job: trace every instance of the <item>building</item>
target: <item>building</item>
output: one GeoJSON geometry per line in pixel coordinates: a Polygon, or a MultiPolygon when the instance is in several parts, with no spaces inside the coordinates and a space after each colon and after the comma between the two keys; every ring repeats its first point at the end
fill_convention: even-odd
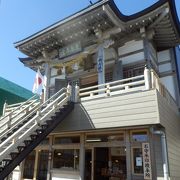
{"type": "Polygon", "coordinates": [[[25,101],[31,97],[33,96],[32,92],[24,88],[1,77],[0,78],[0,98],[1,96],[0,101],[0,115],[2,115],[3,111],[3,106],[5,102],[10,105],[11,104],[19,103],[25,101]]]}
{"type": "Polygon", "coordinates": [[[179,101],[180,97],[178,59],[180,52],[177,47],[180,43],[180,26],[175,8],[175,0],[161,0],[150,7],[136,14],[129,16],[124,16],[118,9],[112,0],[102,0],[74,14],[21,41],[15,43],[15,47],[29,57],[20,59],[24,65],[35,70],[39,68],[46,76],[45,98],[46,102],[36,109],[37,113],[28,115],[29,121],[23,121],[22,129],[13,134],[13,127],[10,127],[12,134],[3,141],[0,147],[5,149],[0,155],[0,159],[4,164],[1,169],[0,177],[6,177],[11,170],[23,161],[13,174],[14,179],[33,179],[74,180],[78,179],[85,180],[139,180],[143,179],[162,180],[180,180],[180,128],[179,101]],[[11,159],[7,160],[8,153],[11,153],[11,159]],[[10,140],[16,143],[9,145],[10,140]],[[66,104],[68,100],[75,102],[66,104]]]}

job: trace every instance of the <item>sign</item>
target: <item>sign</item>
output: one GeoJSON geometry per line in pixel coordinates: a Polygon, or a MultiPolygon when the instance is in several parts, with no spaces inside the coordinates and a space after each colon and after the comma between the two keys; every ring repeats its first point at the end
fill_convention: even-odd
{"type": "Polygon", "coordinates": [[[59,58],[63,58],[74,54],[79,52],[82,51],[81,42],[79,41],[74,43],[73,43],[69,45],[59,49],[59,58]]]}
{"type": "Polygon", "coordinates": [[[150,153],[150,147],[149,143],[142,143],[143,158],[144,175],[144,179],[151,180],[152,178],[151,162],[150,153]]]}
{"type": "Polygon", "coordinates": [[[142,157],[136,157],[136,166],[140,166],[141,167],[143,163],[142,162],[142,157]]]}

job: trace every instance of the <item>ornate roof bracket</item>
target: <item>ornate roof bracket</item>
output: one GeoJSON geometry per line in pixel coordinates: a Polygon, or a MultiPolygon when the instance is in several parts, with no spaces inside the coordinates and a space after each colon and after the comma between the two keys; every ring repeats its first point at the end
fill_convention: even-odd
{"type": "Polygon", "coordinates": [[[155,27],[158,23],[162,21],[162,20],[169,12],[169,8],[165,8],[165,9],[160,15],[152,24],[147,27],[147,29],[151,29],[155,27]]]}

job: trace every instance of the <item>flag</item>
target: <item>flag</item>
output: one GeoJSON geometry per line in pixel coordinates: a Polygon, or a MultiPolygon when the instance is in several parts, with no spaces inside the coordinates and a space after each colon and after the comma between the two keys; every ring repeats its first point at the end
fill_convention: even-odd
{"type": "Polygon", "coordinates": [[[38,93],[39,88],[42,88],[44,83],[43,80],[44,82],[42,74],[40,72],[38,68],[35,79],[33,86],[32,92],[34,93],[38,93]]]}

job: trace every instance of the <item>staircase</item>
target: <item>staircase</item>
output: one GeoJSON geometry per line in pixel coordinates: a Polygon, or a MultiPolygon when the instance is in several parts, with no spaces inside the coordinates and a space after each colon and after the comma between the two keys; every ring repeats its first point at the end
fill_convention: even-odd
{"type": "MultiPolygon", "coordinates": [[[[38,100],[34,100],[31,106],[27,112],[22,113],[24,109],[20,111],[19,107],[15,111],[19,111],[15,116],[15,120],[12,118],[6,118],[9,116],[2,117],[0,121],[0,176],[0,180],[2,180],[10,174],[13,170],[40,142],[60,123],[72,110],[74,106],[72,102],[69,101],[71,94],[71,89],[69,85],[68,87],[62,89],[45,102],[41,104],[38,100]],[[24,114],[20,116],[20,114],[24,114]]],[[[32,100],[28,100],[29,102],[32,100]]]]}

